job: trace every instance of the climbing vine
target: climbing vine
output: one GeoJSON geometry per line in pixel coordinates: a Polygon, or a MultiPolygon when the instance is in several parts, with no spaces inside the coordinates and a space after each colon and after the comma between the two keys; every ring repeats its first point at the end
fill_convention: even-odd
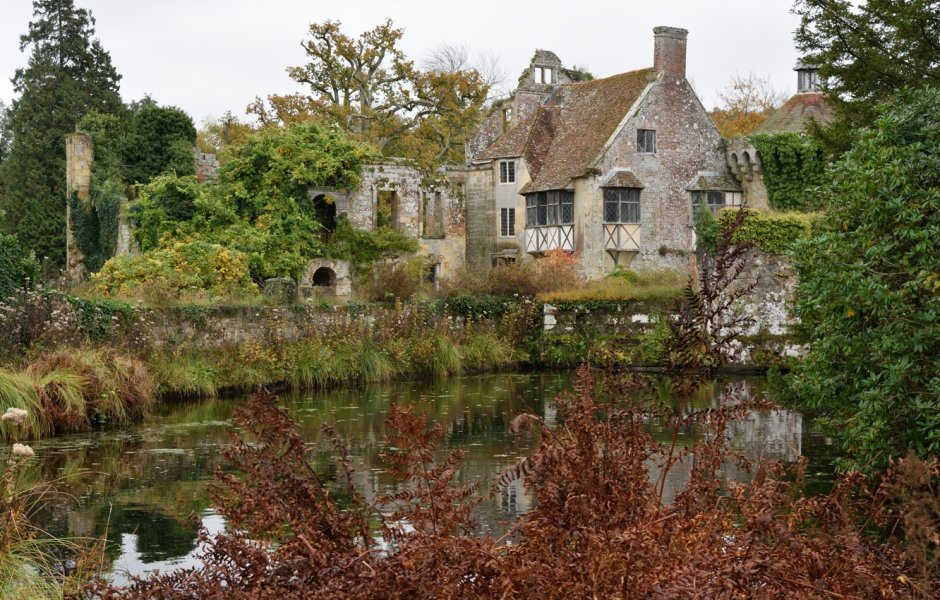
{"type": "Polygon", "coordinates": [[[749,138],[760,155],[770,206],[776,210],[787,211],[808,211],[820,208],[818,198],[813,189],[821,183],[825,167],[822,148],[812,139],[797,133],[782,133],[769,135],[754,135],[749,138]]]}
{"type": "Polygon", "coordinates": [[[83,255],[86,269],[90,272],[97,272],[106,261],[114,255],[117,243],[119,215],[123,194],[123,187],[120,181],[110,179],[93,185],[91,201],[86,204],[73,194],[70,201],[72,228],[76,243],[83,255]]]}

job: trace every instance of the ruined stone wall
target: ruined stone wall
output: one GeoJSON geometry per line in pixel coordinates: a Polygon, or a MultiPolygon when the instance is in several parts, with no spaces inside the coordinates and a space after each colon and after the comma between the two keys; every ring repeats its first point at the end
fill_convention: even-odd
{"type": "Polygon", "coordinates": [[[397,228],[406,233],[415,237],[420,236],[420,217],[422,182],[418,170],[404,162],[389,161],[384,163],[367,165],[362,168],[360,189],[348,195],[347,215],[351,224],[355,227],[372,231],[376,226],[378,192],[383,191],[395,191],[398,204],[398,219],[397,228]]]}
{"type": "Polygon", "coordinates": [[[768,192],[764,180],[764,176],[758,152],[747,138],[735,138],[727,142],[726,159],[729,169],[742,186],[746,203],[748,207],[767,210],[769,206],[768,192]]]}
{"type": "Polygon", "coordinates": [[[492,267],[492,259],[495,249],[497,231],[494,226],[497,215],[495,205],[493,167],[489,164],[467,170],[465,187],[466,236],[467,240],[466,255],[466,267],[474,272],[484,274],[492,267]]]}
{"type": "MultiPolygon", "coordinates": [[[[748,254],[744,270],[732,289],[741,289],[753,285],[752,290],[737,303],[737,311],[754,319],[750,328],[743,332],[731,350],[731,363],[737,366],[769,366],[801,356],[806,348],[794,341],[793,330],[797,323],[790,313],[790,307],[797,282],[797,274],[790,264],[780,256],[765,253],[755,249],[748,254]]],[[[544,309],[543,324],[545,335],[574,335],[592,338],[598,336],[617,336],[640,341],[661,318],[670,318],[674,308],[672,300],[656,301],[626,301],[567,303],[558,306],[546,305],[544,309]]]]}
{"type": "Polygon", "coordinates": [[[196,177],[198,182],[216,181],[218,176],[217,173],[219,166],[217,158],[215,154],[205,153],[201,152],[198,148],[193,148],[195,165],[196,177]]]}

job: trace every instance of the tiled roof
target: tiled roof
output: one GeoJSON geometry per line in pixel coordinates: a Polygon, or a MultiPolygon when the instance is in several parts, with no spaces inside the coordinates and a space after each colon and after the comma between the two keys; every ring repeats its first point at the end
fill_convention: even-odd
{"type": "Polygon", "coordinates": [[[645,187],[633,172],[628,170],[620,170],[613,173],[602,185],[602,187],[635,188],[643,188],[645,187]]]}
{"type": "Polygon", "coordinates": [[[485,150],[481,154],[474,158],[474,161],[482,161],[500,158],[518,157],[523,156],[530,130],[535,119],[535,115],[531,115],[520,123],[507,131],[485,150]]]}
{"type": "Polygon", "coordinates": [[[782,106],[773,113],[756,129],[754,133],[765,133],[800,132],[805,131],[812,120],[821,125],[829,124],[834,118],[832,109],[825,100],[824,94],[820,92],[806,92],[794,95],[782,106]]]}
{"type": "Polygon", "coordinates": [[[519,193],[525,193],[566,188],[572,179],[586,174],[619,124],[647,86],[655,79],[657,72],[650,68],[590,81],[559,86],[546,103],[537,110],[527,137],[525,154],[533,178],[519,193]],[[545,157],[533,165],[529,158],[545,157]]]}
{"type": "Polygon", "coordinates": [[[735,178],[725,175],[699,175],[686,189],[690,191],[742,191],[741,186],[735,178]]]}

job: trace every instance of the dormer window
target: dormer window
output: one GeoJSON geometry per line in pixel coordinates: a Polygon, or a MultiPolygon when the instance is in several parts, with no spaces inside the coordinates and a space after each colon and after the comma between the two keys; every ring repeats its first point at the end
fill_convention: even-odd
{"type": "Polygon", "coordinates": [[[549,67],[535,67],[535,82],[541,84],[552,84],[554,81],[554,77],[553,68],[549,67]]]}

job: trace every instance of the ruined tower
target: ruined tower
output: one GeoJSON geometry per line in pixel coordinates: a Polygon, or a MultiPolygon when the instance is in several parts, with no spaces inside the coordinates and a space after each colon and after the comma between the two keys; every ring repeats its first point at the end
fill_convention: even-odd
{"type": "Polygon", "coordinates": [[[77,131],[66,136],[66,234],[67,238],[66,259],[66,269],[69,280],[76,282],[84,278],[87,274],[84,262],[84,257],[77,244],[73,230],[71,200],[73,196],[86,205],[91,202],[91,171],[93,163],[93,147],[91,138],[88,134],[77,131]]]}

